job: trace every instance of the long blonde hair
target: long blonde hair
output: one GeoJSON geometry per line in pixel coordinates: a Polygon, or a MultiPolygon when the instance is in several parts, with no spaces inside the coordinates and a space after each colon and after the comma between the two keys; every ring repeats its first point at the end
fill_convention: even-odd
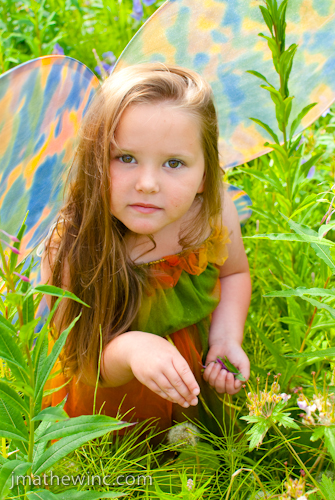
{"type": "Polygon", "coordinates": [[[81,312],[82,316],[68,336],[63,355],[63,368],[70,374],[79,374],[88,366],[97,368],[100,344],[99,330],[101,325],[103,347],[113,338],[129,329],[140,307],[142,291],[146,276],[142,268],[136,268],[128,256],[124,238],[127,228],[110,213],[110,191],[113,187],[110,178],[110,144],[115,142],[114,136],[123,113],[129,105],[167,101],[193,115],[199,121],[205,164],[205,177],[203,193],[196,196],[199,207],[191,228],[179,235],[179,243],[184,250],[200,244],[204,239],[209,220],[217,216],[221,210],[221,174],[218,152],[218,123],[210,85],[196,73],[184,68],[156,63],[150,63],[128,67],[110,76],[97,93],[85,116],[80,133],[79,144],[70,170],[66,202],[60,213],[60,218],[64,220],[59,249],[54,261],[52,281],[55,286],[61,286],[65,259],[69,262],[71,291],[92,307],[84,308],[74,301],[67,301],[62,317],[61,329],[66,326],[81,312]]]}

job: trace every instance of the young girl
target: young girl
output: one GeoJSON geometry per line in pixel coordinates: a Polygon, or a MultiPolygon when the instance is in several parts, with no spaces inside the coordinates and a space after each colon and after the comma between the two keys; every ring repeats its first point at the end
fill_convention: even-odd
{"type": "MultiPolygon", "coordinates": [[[[132,66],[113,74],[103,85],[86,114],[81,131],[79,144],[71,170],[68,197],[42,258],[42,280],[72,291],[91,307],[83,307],[75,301],[63,300],[54,320],[59,333],[81,312],[80,318],[69,335],[61,357],[63,372],[53,380],[53,387],[60,387],[71,377],[70,382],[52,396],[52,405],[58,404],[68,394],[65,409],[70,417],[92,413],[95,385],[98,374],[99,352],[102,343],[101,368],[95,408],[111,416],[128,411],[126,420],[140,421],[157,416],[161,428],[166,429],[176,421],[185,420],[183,414],[204,420],[207,414],[201,400],[222,419],[222,404],[216,394],[239,392],[242,383],[215,362],[218,356],[226,356],[248,379],[250,362],[241,347],[243,332],[251,291],[248,263],[242,241],[237,212],[229,196],[224,194],[218,152],[218,126],[211,88],[200,76],[192,71],[157,63],[132,66]]],[[[54,298],[47,305],[53,306],[54,298]]]]}

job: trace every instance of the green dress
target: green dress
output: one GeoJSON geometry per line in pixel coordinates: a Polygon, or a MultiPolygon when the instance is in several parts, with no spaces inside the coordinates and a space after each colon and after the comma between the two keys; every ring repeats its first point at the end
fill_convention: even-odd
{"type": "MultiPolygon", "coordinates": [[[[214,433],[220,435],[220,428],[208,411],[208,407],[222,425],[223,413],[223,405],[222,400],[215,391],[202,377],[203,366],[208,350],[208,337],[212,313],[219,303],[220,295],[219,266],[223,265],[228,256],[226,245],[229,241],[227,227],[213,229],[211,234],[198,249],[185,251],[175,255],[171,255],[157,261],[141,264],[136,267],[146,266],[150,268],[148,282],[143,293],[142,305],[130,331],[144,331],[168,338],[176,347],[187,361],[201,388],[198,406],[185,409],[162,398],[154,393],[135,378],[123,386],[108,388],[99,388],[97,392],[96,405],[97,412],[103,404],[103,413],[114,417],[128,412],[123,420],[139,422],[151,418],[156,419],[160,429],[167,429],[176,422],[185,421],[187,416],[193,419],[198,419],[214,433]]],[[[74,376],[70,382],[46,400],[44,406],[57,404],[67,396],[65,410],[71,417],[92,413],[94,393],[94,387],[87,386],[74,376]]],[[[61,373],[52,380],[52,387],[59,387],[67,381],[61,373]]],[[[59,364],[54,370],[59,369],[59,364]]]]}

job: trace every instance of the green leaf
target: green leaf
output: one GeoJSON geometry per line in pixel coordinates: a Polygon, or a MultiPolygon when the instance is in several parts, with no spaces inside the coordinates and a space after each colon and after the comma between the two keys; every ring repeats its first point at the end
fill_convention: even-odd
{"type": "MultiPolygon", "coordinates": [[[[298,188],[299,188],[299,184],[301,184],[301,182],[306,181],[306,176],[311,168],[314,166],[323,154],[323,152],[322,152],[312,156],[310,159],[303,164],[300,164],[299,168],[296,171],[296,173],[294,179],[292,190],[293,194],[295,195],[298,188]]],[[[291,219],[295,216],[296,212],[295,212],[291,215],[290,219],[291,219]]],[[[317,197],[319,195],[317,194],[313,195],[308,195],[317,197]]]]}
{"type": "Polygon", "coordinates": [[[300,142],[302,138],[302,133],[299,133],[291,143],[290,146],[288,153],[289,153],[289,156],[291,156],[295,154],[295,151],[297,151],[299,155],[303,147],[303,144],[300,144],[300,142]]]}
{"type": "Polygon", "coordinates": [[[268,27],[272,35],[273,35],[273,21],[271,16],[267,9],[263,6],[259,6],[260,9],[264,20],[268,27]]]}
{"type": "Polygon", "coordinates": [[[243,239],[266,239],[282,241],[289,241],[304,242],[312,244],[316,244],[323,246],[327,246],[331,247],[335,245],[332,241],[328,240],[323,240],[321,245],[320,244],[320,240],[316,237],[312,237],[307,235],[303,235],[290,233],[278,233],[274,234],[268,233],[270,234],[258,234],[251,236],[243,236],[243,239]]]}
{"type": "Polygon", "coordinates": [[[273,87],[268,81],[265,76],[260,73],[257,71],[251,70],[247,70],[249,71],[245,71],[250,74],[251,74],[264,81],[270,86],[273,87]]]}
{"type": "Polygon", "coordinates": [[[15,482],[15,478],[20,475],[25,475],[29,469],[31,465],[29,462],[25,462],[17,460],[10,460],[5,463],[1,468],[0,473],[0,500],[5,500],[8,498],[7,496],[13,484],[13,479],[15,482]]]}
{"type": "Polygon", "coordinates": [[[69,298],[76,301],[85,306],[90,307],[89,305],[88,305],[77,297],[76,295],[71,292],[62,289],[51,285],[38,285],[33,289],[32,289],[30,293],[33,294],[38,292],[42,292],[44,294],[59,297],[65,298],[69,298]]]}
{"type": "MultiPolygon", "coordinates": [[[[294,324],[289,324],[289,336],[288,340],[291,348],[295,350],[299,350],[303,337],[304,339],[305,331],[300,325],[294,324]]],[[[302,323],[304,320],[304,316],[299,303],[292,297],[287,297],[288,313],[290,317],[299,318],[302,323]]]]}
{"type": "Polygon", "coordinates": [[[335,298],[335,290],[330,290],[322,288],[310,288],[310,289],[303,287],[299,287],[295,289],[289,289],[280,291],[276,291],[270,292],[262,296],[265,297],[291,297],[296,296],[301,297],[305,295],[309,295],[323,297],[328,297],[335,298]]]}
{"type": "Polygon", "coordinates": [[[125,493],[118,493],[109,491],[107,492],[82,491],[79,491],[74,489],[70,489],[56,495],[57,500],[97,500],[107,498],[116,498],[129,495],[125,493]]]}
{"type": "Polygon", "coordinates": [[[7,385],[12,388],[16,389],[17,391],[22,393],[29,398],[30,397],[34,397],[34,393],[33,390],[30,385],[21,383],[20,382],[16,382],[16,380],[10,380],[5,378],[1,378],[0,381],[1,382],[7,385]]]}
{"type": "Polygon", "coordinates": [[[311,441],[314,442],[324,437],[324,431],[325,427],[323,426],[318,426],[320,427],[316,427],[311,437],[310,438],[311,441]]]}
{"type": "Polygon", "coordinates": [[[7,329],[0,323],[0,358],[6,361],[13,374],[18,381],[29,385],[29,376],[27,370],[26,363],[22,354],[13,337],[9,334],[7,329]]]}
{"type": "Polygon", "coordinates": [[[278,367],[286,368],[287,364],[287,360],[278,352],[278,347],[271,342],[251,318],[249,318],[249,321],[252,328],[257,334],[266,347],[271,353],[275,358],[277,363],[278,367]]]}
{"type": "Polygon", "coordinates": [[[312,103],[303,108],[303,109],[298,115],[292,123],[290,133],[291,140],[295,132],[300,124],[302,120],[307,114],[311,109],[317,105],[317,103],[312,103]]]}
{"type": "Polygon", "coordinates": [[[46,489],[41,489],[39,490],[33,490],[28,492],[26,496],[30,500],[55,500],[60,497],[57,495],[46,489]]]}
{"type": "Polygon", "coordinates": [[[71,330],[80,317],[80,314],[72,321],[68,328],[64,330],[56,341],[49,356],[46,359],[41,370],[38,375],[36,380],[35,391],[35,400],[36,408],[39,408],[42,399],[44,386],[48,378],[51,371],[57,360],[66,341],[68,335],[71,330]]]}
{"type": "Polygon", "coordinates": [[[244,420],[248,422],[249,423],[254,423],[263,422],[264,418],[263,416],[249,415],[244,416],[240,417],[241,420],[244,420]]]}
{"type": "Polygon", "coordinates": [[[13,333],[16,335],[17,332],[15,328],[4,316],[0,315],[0,327],[6,329],[9,334],[13,333]]]}
{"type": "MultiPolygon", "coordinates": [[[[314,245],[314,242],[311,246],[320,259],[321,258],[332,271],[335,274],[335,265],[331,257],[329,250],[323,247],[330,241],[323,238],[322,243],[318,240],[314,245]]],[[[299,224],[290,219],[288,219],[285,215],[281,214],[288,223],[291,229],[297,233],[306,237],[310,237],[315,238],[318,234],[310,228],[301,224],[299,224]]]]}
{"type": "Polygon", "coordinates": [[[33,296],[30,295],[23,300],[23,305],[22,310],[23,316],[23,320],[25,324],[28,324],[34,320],[35,311],[34,306],[34,301],[33,296]]]}
{"type": "Polygon", "coordinates": [[[4,398],[9,402],[10,402],[22,413],[27,417],[29,417],[29,408],[25,400],[16,393],[13,389],[3,382],[0,381],[0,398],[4,398]]]}
{"type": "Polygon", "coordinates": [[[289,417],[290,413],[279,413],[276,417],[277,422],[285,428],[292,428],[297,430],[301,430],[300,429],[299,425],[294,422],[293,418],[289,417]]]}
{"type": "Polygon", "coordinates": [[[287,162],[288,158],[287,152],[285,151],[284,147],[278,144],[273,144],[267,142],[263,145],[266,147],[269,147],[273,149],[274,151],[278,153],[284,162],[287,162]]]}
{"type": "Polygon", "coordinates": [[[65,411],[60,407],[49,407],[44,409],[35,416],[32,420],[33,421],[44,421],[53,422],[59,420],[59,421],[66,420],[69,418],[65,411]]]}
{"type": "Polygon", "coordinates": [[[4,423],[0,423],[0,437],[4,437],[6,438],[13,439],[28,443],[28,438],[20,430],[13,426],[4,423]]]}
{"type": "MultiPolygon", "coordinates": [[[[283,323],[297,325],[301,326],[305,328],[307,327],[306,323],[300,319],[292,317],[288,317],[282,316],[277,320],[281,323],[283,323]]],[[[269,296],[267,295],[262,295],[265,296],[269,296]]]]}
{"type": "Polygon", "coordinates": [[[97,431],[100,429],[109,429],[104,432],[126,427],[134,424],[130,424],[105,415],[84,415],[77,417],[69,418],[60,422],[55,423],[51,426],[34,441],[37,442],[46,440],[49,441],[75,435],[78,433],[87,433],[97,431]]]}
{"type": "MultiPolygon", "coordinates": [[[[111,431],[114,431],[133,424],[122,423],[116,424],[113,419],[109,417],[113,422],[111,423],[89,432],[79,432],[61,439],[48,448],[38,460],[33,462],[33,473],[37,475],[41,474],[70,453],[81,446],[86,442],[101,436],[111,431]]],[[[74,417],[78,419],[82,417],[74,417]]]]}
{"type": "Polygon", "coordinates": [[[310,303],[315,307],[318,309],[322,309],[326,310],[330,313],[333,318],[335,318],[335,309],[319,301],[306,297],[303,296],[302,299],[310,303]]]}
{"type": "Polygon", "coordinates": [[[285,355],[285,357],[290,357],[299,358],[303,357],[318,358],[332,357],[335,356],[335,348],[328,348],[328,349],[306,352],[288,355],[285,355]]]}
{"type": "MultiPolygon", "coordinates": [[[[34,445],[34,449],[33,458],[36,463],[44,453],[48,445],[48,441],[42,441],[44,442],[36,443],[34,445]]],[[[51,422],[43,421],[38,425],[38,426],[36,430],[35,431],[35,440],[36,440],[38,436],[44,432],[51,424],[51,422]]]]}
{"type": "Polygon", "coordinates": [[[335,426],[325,426],[324,432],[325,442],[327,448],[332,457],[333,461],[335,461],[335,426]]]}
{"type": "Polygon", "coordinates": [[[297,209],[295,209],[291,216],[292,219],[302,211],[308,208],[308,207],[315,206],[315,199],[320,195],[316,194],[311,194],[304,198],[302,202],[297,209]]]}
{"type": "MultiPolygon", "coordinates": [[[[20,241],[18,242],[14,242],[13,244],[14,248],[20,249],[21,241],[23,236],[27,227],[25,224],[25,222],[27,218],[29,212],[27,212],[20,229],[17,235],[17,237],[20,241]]],[[[10,273],[12,273],[15,269],[15,267],[17,263],[18,258],[18,254],[13,253],[12,251],[10,255],[9,265],[10,273]]]]}
{"type": "Polygon", "coordinates": [[[248,436],[249,444],[249,451],[252,451],[254,448],[259,447],[271,426],[268,421],[264,419],[263,421],[259,422],[256,424],[248,431],[246,433],[249,437],[248,436]]]}
{"type": "Polygon", "coordinates": [[[22,301],[24,296],[23,293],[19,292],[11,292],[6,295],[6,302],[14,307],[21,306],[22,301]]]}
{"type": "Polygon", "coordinates": [[[34,331],[40,320],[41,319],[34,319],[28,323],[23,325],[20,329],[20,333],[19,334],[20,338],[24,344],[31,344],[31,339],[34,334],[34,331]]]}
{"type": "Polygon", "coordinates": [[[39,366],[45,362],[46,356],[45,357],[41,354],[41,350],[43,345],[45,346],[47,342],[47,334],[49,330],[49,326],[56,311],[56,310],[62,299],[63,298],[58,298],[55,303],[52,309],[48,315],[46,322],[43,326],[38,336],[35,346],[33,350],[32,359],[33,359],[34,367],[35,372],[37,372],[39,366]]]}
{"type": "Polygon", "coordinates": [[[218,357],[222,362],[227,367],[228,371],[234,373],[235,380],[236,379],[242,381],[246,381],[246,380],[240,371],[230,362],[226,356],[223,358],[219,356],[218,357]]]}
{"type": "MultiPolygon", "coordinates": [[[[28,427],[25,422],[20,411],[15,404],[13,405],[11,400],[6,398],[0,397],[0,434],[1,432],[1,428],[7,426],[14,427],[20,433],[29,441],[28,427]]],[[[28,454],[28,449],[24,442],[17,440],[12,446],[18,447],[23,454],[28,454]]]]}
{"type": "Polygon", "coordinates": [[[324,474],[323,473],[321,483],[318,485],[320,489],[325,496],[326,500],[333,500],[335,496],[335,485],[333,481],[328,477],[324,474]]]}
{"type": "Polygon", "coordinates": [[[275,188],[275,190],[284,195],[285,195],[285,192],[283,188],[282,183],[280,183],[278,178],[274,177],[271,177],[262,173],[262,172],[247,168],[244,172],[244,174],[250,175],[260,180],[264,183],[267,183],[271,185],[275,188]]]}
{"type": "Polygon", "coordinates": [[[279,144],[279,140],[278,137],[274,131],[265,123],[258,119],[254,118],[250,118],[250,120],[251,120],[266,130],[276,143],[279,144]]]}
{"type": "Polygon", "coordinates": [[[335,223],[333,222],[334,223],[325,224],[321,225],[319,229],[318,234],[320,240],[324,238],[325,234],[329,232],[331,230],[335,228],[335,223]]]}

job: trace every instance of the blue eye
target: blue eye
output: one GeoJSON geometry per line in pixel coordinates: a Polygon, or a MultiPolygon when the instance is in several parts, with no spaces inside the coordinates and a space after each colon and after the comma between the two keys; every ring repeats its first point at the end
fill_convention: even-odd
{"type": "Polygon", "coordinates": [[[172,169],[176,169],[180,167],[180,166],[184,164],[179,160],[175,159],[170,159],[172,160],[168,160],[164,165],[166,165],[170,168],[172,169]]]}
{"type": "Polygon", "coordinates": [[[135,158],[130,155],[123,155],[117,158],[123,163],[133,163],[132,159],[133,160],[135,161],[135,158]]]}

